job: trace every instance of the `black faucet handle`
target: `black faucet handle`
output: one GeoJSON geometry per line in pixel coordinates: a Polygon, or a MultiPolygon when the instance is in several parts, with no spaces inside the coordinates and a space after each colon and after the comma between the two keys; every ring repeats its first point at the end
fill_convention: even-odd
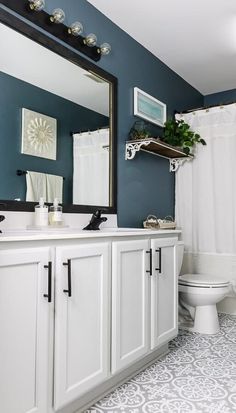
{"type": "Polygon", "coordinates": [[[94,212],[93,216],[97,218],[101,218],[101,215],[105,213],[103,212],[107,212],[102,209],[98,209],[94,212]]]}
{"type": "Polygon", "coordinates": [[[103,210],[99,209],[95,211],[93,215],[97,218],[101,218],[101,214],[103,213],[103,210]]]}

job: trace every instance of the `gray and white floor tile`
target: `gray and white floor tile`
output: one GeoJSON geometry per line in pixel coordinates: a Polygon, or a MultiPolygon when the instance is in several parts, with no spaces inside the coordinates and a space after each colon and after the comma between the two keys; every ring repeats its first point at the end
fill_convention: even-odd
{"type": "Polygon", "coordinates": [[[91,407],[86,413],[198,413],[231,413],[236,412],[236,317],[227,315],[221,313],[220,318],[221,330],[218,334],[210,336],[180,331],[179,336],[170,343],[170,352],[152,365],[121,386],[91,407]]]}

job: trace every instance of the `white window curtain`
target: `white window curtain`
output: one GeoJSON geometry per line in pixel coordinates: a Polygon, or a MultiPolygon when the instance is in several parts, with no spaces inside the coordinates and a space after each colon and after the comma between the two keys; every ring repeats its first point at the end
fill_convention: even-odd
{"type": "Polygon", "coordinates": [[[207,142],[207,146],[197,145],[194,161],[185,162],[176,173],[176,221],[183,231],[183,238],[187,250],[193,252],[236,253],[236,173],[234,167],[236,158],[236,105],[232,104],[194,112],[182,115],[177,115],[177,118],[181,118],[190,125],[192,130],[199,133],[207,142]]]}
{"type": "Polygon", "coordinates": [[[76,134],[73,135],[73,197],[73,204],[109,206],[109,128],[106,129],[100,129],[95,131],[76,134]]]}

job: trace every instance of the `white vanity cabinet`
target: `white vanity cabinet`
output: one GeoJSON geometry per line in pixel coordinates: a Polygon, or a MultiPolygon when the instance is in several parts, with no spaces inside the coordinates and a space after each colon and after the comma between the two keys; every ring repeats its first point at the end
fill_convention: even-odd
{"type": "Polygon", "coordinates": [[[110,277],[110,246],[107,242],[82,245],[66,246],[56,248],[56,261],[55,318],[55,345],[54,386],[54,406],[56,410],[66,405],[103,381],[108,377],[110,369],[110,277]]]}
{"type": "Polygon", "coordinates": [[[176,261],[176,238],[172,238],[168,239],[151,239],[152,261],[153,272],[150,278],[151,286],[151,350],[167,342],[177,335],[178,327],[178,319],[177,308],[178,292],[176,261]]]}
{"type": "Polygon", "coordinates": [[[112,242],[112,374],[135,361],[147,353],[149,346],[149,281],[147,273],[149,262],[148,252],[150,252],[149,239],[142,239],[138,240],[112,242]]]}
{"type": "Polygon", "coordinates": [[[0,413],[45,413],[48,409],[49,375],[48,359],[49,349],[49,327],[53,304],[51,300],[53,292],[49,287],[53,287],[51,283],[51,260],[49,248],[12,248],[0,250],[0,379],[0,413]]]}
{"type": "Polygon", "coordinates": [[[177,240],[176,234],[153,235],[143,230],[138,234],[124,232],[123,235],[96,233],[67,236],[42,237],[38,236],[13,238],[2,237],[0,246],[0,413],[63,413],[82,412],[95,400],[167,351],[167,342],[177,334],[177,283],[175,247],[177,240]]]}
{"type": "Polygon", "coordinates": [[[177,282],[175,258],[175,246],[178,238],[168,239],[145,239],[113,242],[112,265],[112,374],[134,362],[155,348],[167,342],[177,334],[177,282]]]}

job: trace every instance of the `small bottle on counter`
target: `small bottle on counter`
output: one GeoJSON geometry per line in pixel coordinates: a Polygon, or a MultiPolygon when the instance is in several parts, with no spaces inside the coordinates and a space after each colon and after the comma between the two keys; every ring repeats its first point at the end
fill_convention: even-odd
{"type": "Polygon", "coordinates": [[[44,227],[48,226],[48,208],[44,203],[44,199],[41,197],[39,201],[39,204],[35,206],[35,226],[40,227],[44,227]]]}
{"type": "Polygon", "coordinates": [[[50,206],[49,213],[49,223],[51,226],[58,227],[63,225],[62,208],[63,207],[59,205],[59,202],[57,198],[55,198],[52,206],[50,206]]]}

